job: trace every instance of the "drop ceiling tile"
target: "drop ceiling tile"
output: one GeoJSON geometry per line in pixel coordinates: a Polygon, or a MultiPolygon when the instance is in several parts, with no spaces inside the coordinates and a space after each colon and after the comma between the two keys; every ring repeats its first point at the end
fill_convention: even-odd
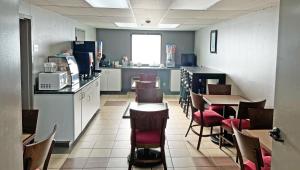
{"type": "Polygon", "coordinates": [[[209,10],[258,10],[262,9],[276,5],[278,5],[280,0],[222,0],[211,7],[209,10]]]}
{"type": "Polygon", "coordinates": [[[174,0],[130,0],[130,1],[132,8],[145,9],[168,9],[168,8],[172,2],[174,0]]]}
{"type": "Polygon", "coordinates": [[[204,19],[188,18],[164,18],[162,22],[160,23],[165,24],[196,24],[207,25],[212,24],[223,21],[222,19],[204,19]]]}
{"type": "Polygon", "coordinates": [[[86,15],[93,16],[115,16],[128,17],[132,17],[132,15],[129,9],[109,9],[91,8],[86,8],[68,7],[49,6],[42,6],[45,8],[55,12],[59,13],[63,15],[83,15],[88,16],[86,15]]]}
{"type": "Polygon", "coordinates": [[[74,7],[90,7],[90,6],[86,1],[82,0],[24,0],[27,2],[37,5],[45,5],[60,6],[64,6],[69,7],[67,6],[74,7]]]}
{"type": "Polygon", "coordinates": [[[210,10],[204,11],[178,10],[170,10],[166,16],[164,17],[167,18],[188,18],[207,19],[227,19],[235,17],[241,15],[249,13],[251,11],[228,11],[216,10],[214,11],[210,10]]]}
{"type": "Polygon", "coordinates": [[[90,23],[111,23],[120,22],[131,23],[135,22],[134,18],[130,17],[105,17],[89,16],[69,16],[70,18],[74,18],[73,19],[82,21],[90,23]]]}

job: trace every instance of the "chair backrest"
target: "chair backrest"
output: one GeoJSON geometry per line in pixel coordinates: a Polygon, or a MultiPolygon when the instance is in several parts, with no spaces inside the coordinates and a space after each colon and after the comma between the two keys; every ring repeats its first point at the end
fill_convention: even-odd
{"type": "Polygon", "coordinates": [[[273,127],[273,115],[274,109],[270,109],[254,108],[249,108],[248,110],[250,121],[250,129],[272,129],[273,127]]]}
{"type": "Polygon", "coordinates": [[[229,85],[221,84],[208,84],[208,91],[209,95],[231,95],[231,85],[227,84],[229,85]]]}
{"type": "Polygon", "coordinates": [[[264,165],[261,152],[260,147],[259,139],[257,138],[248,136],[242,133],[235,127],[233,123],[232,122],[232,126],[234,133],[234,142],[236,147],[240,165],[242,170],[244,170],[244,157],[245,159],[245,160],[249,160],[255,164],[257,170],[260,170],[263,165],[264,165]]]}
{"type": "Polygon", "coordinates": [[[249,119],[248,109],[251,108],[264,108],[266,101],[267,100],[261,100],[263,101],[253,102],[245,102],[241,101],[239,104],[238,113],[237,118],[242,119],[249,119]]]}
{"type": "Polygon", "coordinates": [[[156,82],[154,81],[136,81],[136,89],[143,88],[155,88],[156,84],[156,82]]]}
{"type": "MultiPolygon", "coordinates": [[[[160,131],[160,145],[164,147],[165,141],[165,130],[167,122],[168,117],[168,109],[163,110],[159,111],[141,111],[130,109],[130,113],[131,133],[131,143],[132,145],[136,145],[136,132],[139,131],[160,131]]],[[[148,143],[143,143],[143,145],[147,144],[148,143]]],[[[151,144],[150,141],[149,144],[151,144]]]]}
{"type": "Polygon", "coordinates": [[[154,81],[155,83],[157,75],[155,74],[150,73],[144,74],[146,73],[143,73],[139,74],[140,79],[139,77],[140,82],[141,81],[154,81]]]}
{"type": "Polygon", "coordinates": [[[37,124],[38,114],[39,110],[22,110],[22,129],[23,133],[27,133],[34,134],[36,132],[36,128],[37,124]]]}
{"type": "Polygon", "coordinates": [[[190,88],[191,104],[192,108],[192,112],[194,112],[198,110],[201,112],[203,112],[205,108],[204,106],[204,102],[203,97],[201,94],[198,94],[194,93],[190,88]]]}
{"type": "Polygon", "coordinates": [[[41,169],[41,170],[45,168],[45,163],[50,153],[48,152],[51,151],[54,143],[54,138],[56,131],[56,125],[55,125],[53,130],[49,137],[42,141],[35,143],[27,145],[25,145],[24,150],[23,158],[24,162],[24,169],[27,170],[32,170],[41,169]]]}
{"type": "Polygon", "coordinates": [[[141,89],[136,89],[136,101],[140,103],[162,103],[163,99],[163,94],[161,90],[160,89],[152,88],[139,88],[141,89]]]}

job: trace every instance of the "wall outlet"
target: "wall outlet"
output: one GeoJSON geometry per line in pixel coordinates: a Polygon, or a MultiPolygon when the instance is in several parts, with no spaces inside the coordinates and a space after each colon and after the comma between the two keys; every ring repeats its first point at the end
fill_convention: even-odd
{"type": "Polygon", "coordinates": [[[38,52],[39,48],[39,45],[38,44],[34,44],[33,47],[33,52],[38,52]]]}

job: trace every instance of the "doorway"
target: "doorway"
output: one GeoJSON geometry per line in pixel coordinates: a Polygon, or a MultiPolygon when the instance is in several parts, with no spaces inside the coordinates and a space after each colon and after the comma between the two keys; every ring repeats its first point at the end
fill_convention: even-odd
{"type": "Polygon", "coordinates": [[[32,78],[32,49],[31,28],[31,20],[26,18],[20,18],[19,20],[20,34],[20,51],[21,71],[21,87],[22,105],[22,109],[33,109],[33,88],[32,83],[33,85],[32,78]]]}

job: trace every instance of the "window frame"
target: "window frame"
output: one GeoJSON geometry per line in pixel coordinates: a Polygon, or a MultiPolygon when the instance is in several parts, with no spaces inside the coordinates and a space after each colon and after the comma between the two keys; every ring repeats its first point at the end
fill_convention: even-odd
{"type": "MultiPolygon", "coordinates": [[[[145,33],[131,33],[130,36],[130,56],[131,54],[130,58],[132,62],[133,61],[132,58],[132,36],[135,35],[160,35],[161,39],[160,37],[161,42],[159,43],[161,43],[160,52],[160,60],[159,64],[162,64],[163,63],[162,58],[162,54],[163,48],[162,48],[163,46],[162,41],[163,43],[162,37],[163,37],[161,33],[147,33],[143,32],[145,33]]],[[[146,63],[142,63],[142,65],[144,64],[146,63]]]]}

